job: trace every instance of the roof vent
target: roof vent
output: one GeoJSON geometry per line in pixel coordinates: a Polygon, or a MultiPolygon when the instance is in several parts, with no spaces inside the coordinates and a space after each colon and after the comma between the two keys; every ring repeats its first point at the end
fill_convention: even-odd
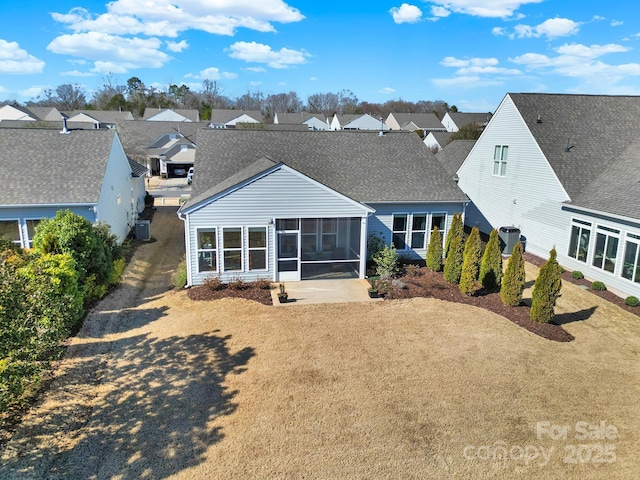
{"type": "Polygon", "coordinates": [[[571,138],[567,137],[567,141],[565,149],[565,152],[570,152],[573,147],[574,149],[574,145],[570,145],[570,139],[571,138]]]}
{"type": "Polygon", "coordinates": [[[63,129],[58,133],[63,134],[69,134],[70,132],[70,131],[67,126],[67,119],[66,117],[62,117],[63,123],[63,129]]]}
{"type": "Polygon", "coordinates": [[[536,120],[536,123],[541,124],[539,123],[543,123],[542,120],[541,116],[539,113],[536,120]]]}

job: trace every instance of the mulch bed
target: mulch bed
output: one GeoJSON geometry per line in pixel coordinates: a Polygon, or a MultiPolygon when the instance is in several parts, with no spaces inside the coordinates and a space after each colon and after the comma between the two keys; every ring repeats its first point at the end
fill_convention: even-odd
{"type": "MultiPolygon", "coordinates": [[[[565,270],[561,276],[563,282],[571,283],[580,286],[587,287],[588,291],[593,294],[616,305],[624,310],[637,316],[640,316],[640,306],[633,307],[625,304],[623,298],[607,290],[601,291],[591,289],[591,282],[586,279],[574,279],[571,275],[571,271],[565,270]]],[[[546,261],[546,259],[540,258],[525,251],[523,258],[528,262],[540,268],[546,261]]]]}
{"type": "Polygon", "coordinates": [[[575,338],[560,326],[550,323],[540,323],[530,320],[530,306],[523,303],[519,306],[513,307],[503,304],[498,292],[481,289],[477,290],[474,295],[470,296],[461,293],[457,284],[452,284],[445,281],[442,273],[432,272],[424,266],[415,275],[402,277],[398,279],[405,284],[406,289],[393,288],[384,298],[391,299],[422,297],[430,297],[457,303],[471,305],[488,310],[504,317],[521,327],[548,340],[563,342],[571,341],[575,338]]]}
{"type": "Polygon", "coordinates": [[[259,288],[247,284],[241,288],[224,288],[213,290],[205,286],[201,286],[193,287],[188,290],[187,296],[193,300],[215,300],[225,298],[241,298],[258,302],[267,305],[273,305],[271,294],[269,289],[259,288]]]}

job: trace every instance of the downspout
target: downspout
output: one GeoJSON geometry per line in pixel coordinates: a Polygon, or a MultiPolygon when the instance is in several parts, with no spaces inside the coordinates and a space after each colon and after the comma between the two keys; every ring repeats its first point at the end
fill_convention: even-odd
{"type": "Polygon", "coordinates": [[[190,229],[190,225],[189,218],[178,210],[177,214],[180,220],[184,222],[185,248],[185,260],[186,266],[187,280],[186,284],[184,288],[190,288],[192,285],[192,274],[191,261],[190,234],[189,236],[190,229]]]}

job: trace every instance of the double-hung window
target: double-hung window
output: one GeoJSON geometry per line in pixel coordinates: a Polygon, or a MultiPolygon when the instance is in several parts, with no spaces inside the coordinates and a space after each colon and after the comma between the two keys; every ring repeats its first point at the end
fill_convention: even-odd
{"type": "Polygon", "coordinates": [[[217,257],[217,230],[214,228],[203,228],[196,231],[197,243],[198,265],[198,272],[214,272],[218,270],[217,257]]]}
{"type": "Polygon", "coordinates": [[[596,241],[593,260],[593,266],[613,273],[615,269],[619,239],[619,230],[599,225],[598,224],[596,232],[596,241]]]}
{"type": "Polygon", "coordinates": [[[622,277],[632,281],[636,283],[640,283],[640,235],[628,233],[626,238],[624,259],[622,271],[622,277]]]}
{"type": "Polygon", "coordinates": [[[591,234],[591,223],[573,218],[571,228],[571,234],[569,244],[568,256],[583,262],[587,262],[587,257],[591,234]]]}
{"type": "Polygon", "coordinates": [[[431,226],[430,233],[437,227],[441,234],[441,237],[444,245],[445,234],[446,220],[446,213],[433,213],[431,220],[431,226]]]}
{"type": "Polygon", "coordinates": [[[394,247],[398,250],[405,250],[406,248],[407,229],[408,223],[408,214],[393,214],[392,227],[392,240],[394,247]]]}
{"type": "Polygon", "coordinates": [[[33,239],[35,235],[35,230],[36,226],[40,223],[41,219],[27,219],[26,222],[28,237],[28,244],[29,248],[32,248],[33,244],[33,239]]]}
{"type": "Polygon", "coordinates": [[[508,151],[508,146],[504,145],[496,145],[494,148],[493,176],[499,176],[504,177],[506,174],[508,151]]]}
{"type": "Polygon", "coordinates": [[[412,219],[411,248],[416,249],[422,249],[426,248],[425,245],[426,235],[427,215],[420,213],[418,214],[412,214],[412,219]]]}
{"type": "Polygon", "coordinates": [[[20,246],[21,242],[20,229],[18,220],[2,220],[0,223],[0,238],[11,242],[20,246]]]}
{"type": "Polygon", "coordinates": [[[242,227],[223,227],[222,231],[223,249],[223,271],[227,272],[232,271],[242,271],[243,268],[242,227]]]}
{"type": "Polygon", "coordinates": [[[249,271],[258,270],[267,270],[267,231],[266,227],[248,227],[248,267],[249,271]]]}

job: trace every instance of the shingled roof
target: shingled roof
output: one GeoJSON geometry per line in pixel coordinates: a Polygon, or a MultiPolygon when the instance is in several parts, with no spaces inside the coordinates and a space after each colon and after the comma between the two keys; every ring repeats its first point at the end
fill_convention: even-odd
{"type": "Polygon", "coordinates": [[[453,176],[461,166],[476,142],[475,140],[454,140],[437,153],[435,155],[438,160],[449,174],[453,176]]]}
{"type": "Polygon", "coordinates": [[[37,129],[0,129],[0,163],[3,172],[0,178],[0,205],[41,205],[92,204],[97,203],[115,135],[114,131],[106,129],[102,130],[73,131],[68,134],[61,134],[59,130],[37,129]]]}
{"type": "Polygon", "coordinates": [[[558,178],[574,204],[605,212],[640,218],[640,205],[635,197],[639,197],[640,165],[638,150],[640,134],[640,96],[579,95],[512,93],[509,95],[558,178]]]}
{"type": "Polygon", "coordinates": [[[193,198],[198,198],[218,185],[242,171],[256,165],[257,160],[268,159],[267,165],[282,163],[342,194],[361,202],[465,202],[467,198],[414,132],[394,132],[380,136],[378,132],[277,131],[227,130],[199,130],[195,165],[197,180],[194,184],[193,198]]]}

